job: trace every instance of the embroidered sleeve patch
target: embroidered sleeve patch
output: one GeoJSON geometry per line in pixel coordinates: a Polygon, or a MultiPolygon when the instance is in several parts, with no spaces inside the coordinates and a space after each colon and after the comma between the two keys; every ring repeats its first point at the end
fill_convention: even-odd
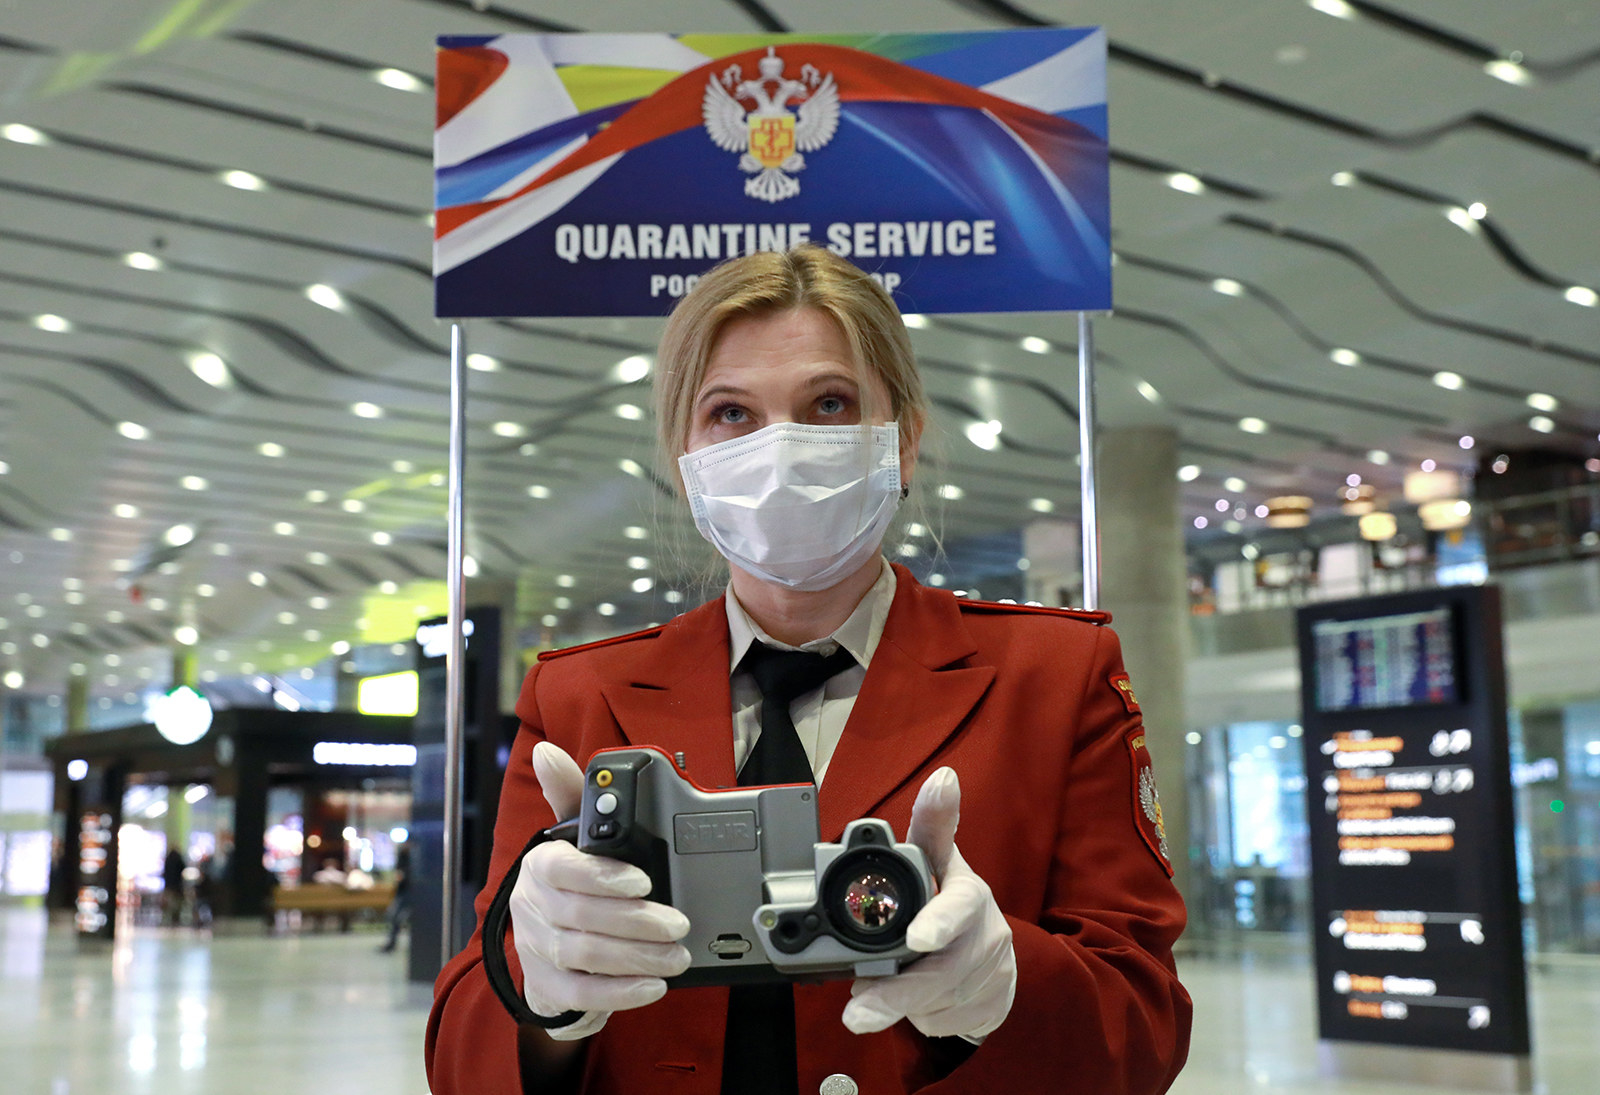
{"type": "Polygon", "coordinates": [[[1124,672],[1112,675],[1109,679],[1111,685],[1115,689],[1125,708],[1131,715],[1140,713],[1140,707],[1131,685],[1130,677],[1124,672]]]}
{"type": "Polygon", "coordinates": [[[1143,728],[1135,727],[1124,736],[1133,764],[1132,806],[1135,824],[1141,837],[1169,878],[1174,874],[1165,830],[1163,815],[1143,728]]]}

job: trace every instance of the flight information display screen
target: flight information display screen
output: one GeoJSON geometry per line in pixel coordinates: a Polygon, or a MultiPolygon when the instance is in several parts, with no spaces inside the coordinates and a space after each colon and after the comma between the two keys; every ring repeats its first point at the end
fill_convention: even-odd
{"type": "Polygon", "coordinates": [[[1299,611],[1303,723],[1311,853],[1314,946],[1320,1034],[1323,1039],[1513,1054],[1528,1053],[1524,958],[1515,871],[1504,675],[1497,590],[1492,587],[1455,588],[1312,606],[1299,611]]]}
{"type": "Polygon", "coordinates": [[[1348,620],[1333,619],[1314,622],[1316,705],[1322,712],[1456,703],[1458,696],[1453,612],[1447,605],[1415,612],[1348,620]]]}

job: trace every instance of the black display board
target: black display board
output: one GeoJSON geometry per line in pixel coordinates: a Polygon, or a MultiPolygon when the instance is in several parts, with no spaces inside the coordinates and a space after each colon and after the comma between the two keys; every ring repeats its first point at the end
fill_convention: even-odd
{"type": "Polygon", "coordinates": [[[1299,610],[1298,625],[1312,876],[1312,923],[1320,1035],[1323,1039],[1516,1055],[1529,1054],[1523,938],[1517,892],[1501,615],[1495,586],[1450,588],[1316,605],[1299,610]]]}
{"type": "MultiPolygon", "coordinates": [[[[473,901],[487,881],[499,793],[517,723],[500,712],[502,623],[500,610],[495,606],[468,607],[464,620],[465,645],[461,799],[455,937],[464,944],[474,925],[473,901]]],[[[446,705],[446,654],[448,647],[448,618],[438,617],[419,622],[415,652],[419,684],[418,711],[413,723],[418,754],[412,776],[411,869],[410,895],[412,911],[408,974],[412,981],[432,983],[440,968],[442,925],[446,705]]]]}

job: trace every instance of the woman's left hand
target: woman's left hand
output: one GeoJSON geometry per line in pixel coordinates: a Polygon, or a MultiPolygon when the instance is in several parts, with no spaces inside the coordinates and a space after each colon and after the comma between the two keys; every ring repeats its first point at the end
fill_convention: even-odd
{"type": "Polygon", "coordinates": [[[856,979],[842,1021],[847,1028],[858,1034],[885,1030],[904,1017],[928,1037],[959,1036],[976,1043],[1001,1025],[1009,1012],[1015,993],[1017,974],[1011,931],[987,884],[965,862],[953,841],[959,820],[960,790],[955,770],[945,767],[932,774],[919,789],[906,839],[923,850],[940,885],[940,892],[917,914],[908,927],[906,942],[911,949],[928,954],[889,978],[856,979]]]}

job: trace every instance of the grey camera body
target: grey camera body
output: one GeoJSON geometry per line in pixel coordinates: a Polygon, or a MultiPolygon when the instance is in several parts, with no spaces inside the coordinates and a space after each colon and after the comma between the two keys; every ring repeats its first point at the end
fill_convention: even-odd
{"type": "Polygon", "coordinates": [[[650,899],[675,906],[686,915],[692,928],[683,942],[692,956],[690,969],[667,983],[674,987],[886,975],[920,955],[904,945],[905,927],[936,891],[923,851],[914,845],[895,842],[891,826],[877,818],[851,821],[838,844],[820,842],[815,785],[802,784],[710,790],[694,784],[663,751],[649,747],[630,747],[597,752],[587,767],[577,840],[580,850],[627,861],[641,867],[652,880],[650,899]]]}

